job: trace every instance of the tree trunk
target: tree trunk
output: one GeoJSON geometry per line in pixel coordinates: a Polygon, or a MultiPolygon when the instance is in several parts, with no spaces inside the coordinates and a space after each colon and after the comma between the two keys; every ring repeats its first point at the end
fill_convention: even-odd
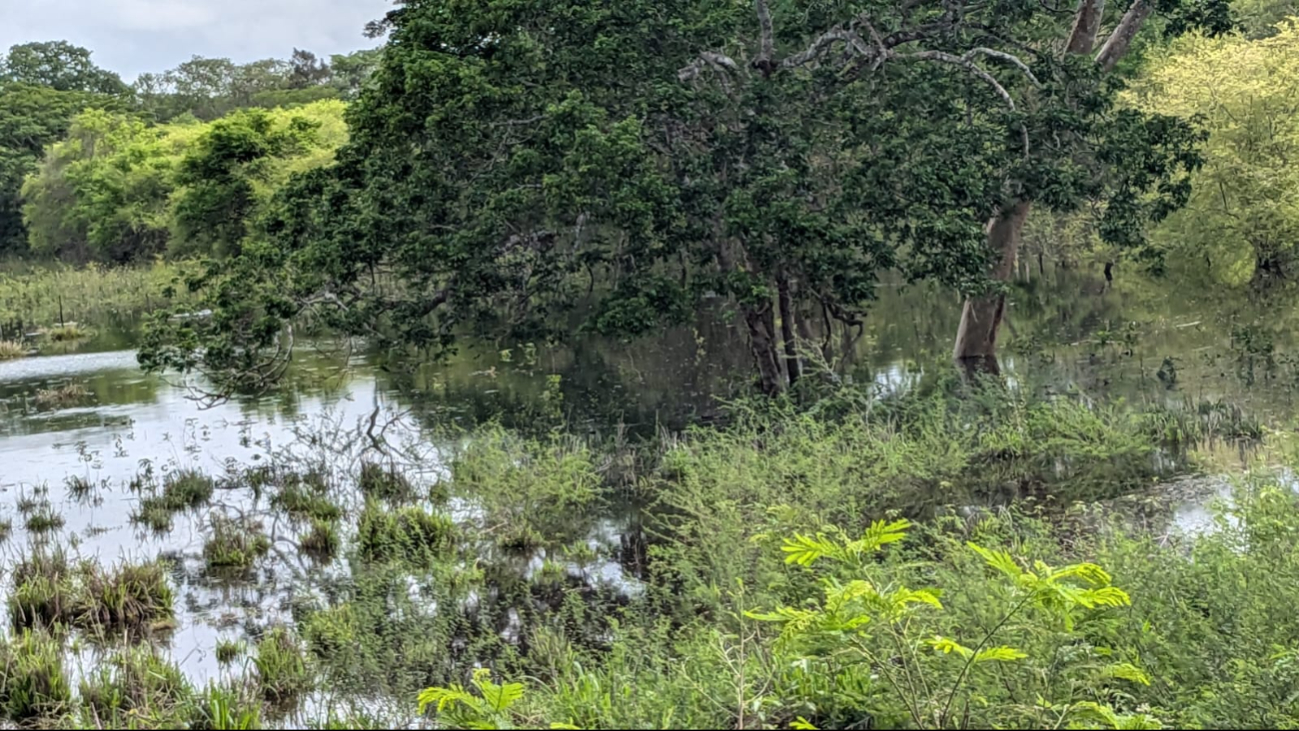
{"type": "Polygon", "coordinates": [[[759,374],[761,391],[768,395],[776,395],[784,390],[784,378],[781,370],[778,344],[775,328],[774,315],[770,302],[760,307],[749,304],[741,304],[741,310],[747,327],[751,348],[759,374]]]}
{"type": "MultiPolygon", "coordinates": [[[[959,362],[967,365],[976,361],[995,360],[997,334],[1004,315],[1005,294],[966,299],[964,305],[953,357],[959,362]]],[[[1009,281],[1014,270],[1022,226],[1029,212],[1030,204],[1025,201],[1017,201],[994,217],[987,226],[987,239],[997,256],[989,277],[998,282],[1009,281]]]]}
{"type": "Polygon", "coordinates": [[[793,386],[802,375],[802,369],[797,350],[795,334],[795,324],[796,316],[792,305],[791,284],[787,276],[783,272],[778,279],[778,292],[781,323],[781,332],[784,343],[785,363],[789,385],[793,386]]]}
{"type": "MultiPolygon", "coordinates": [[[[954,359],[968,370],[973,367],[981,371],[999,372],[996,356],[997,332],[1004,315],[1005,299],[1001,294],[993,297],[971,298],[965,301],[954,350],[954,359]]],[[[989,221],[987,228],[988,242],[997,257],[992,274],[995,281],[1007,282],[1012,274],[1022,228],[1031,206],[1030,202],[1018,200],[989,221]]],[[[1104,71],[1109,72],[1126,53],[1140,28],[1153,9],[1152,0],[1134,0],[1097,55],[1096,62],[1104,71]]],[[[1066,54],[1089,54],[1094,46],[1103,10],[1103,0],[1080,0],[1074,24],[1064,50],[1066,54]]]]}

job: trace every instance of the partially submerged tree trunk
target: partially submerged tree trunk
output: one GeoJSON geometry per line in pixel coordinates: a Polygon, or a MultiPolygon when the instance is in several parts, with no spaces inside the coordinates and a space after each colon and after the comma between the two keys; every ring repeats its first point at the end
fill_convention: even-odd
{"type": "MultiPolygon", "coordinates": [[[[965,299],[953,357],[965,367],[985,370],[990,359],[995,365],[997,334],[1004,316],[1005,302],[1005,293],[965,299]]],[[[999,254],[989,275],[994,281],[1008,282],[1013,274],[1022,227],[1031,206],[1027,201],[1017,201],[989,221],[987,228],[988,243],[999,254]]]]}
{"type": "MultiPolygon", "coordinates": [[[[996,351],[997,331],[1004,317],[1005,296],[966,298],[954,349],[954,359],[968,370],[973,367],[981,371],[997,372],[996,351]]],[[[1016,200],[996,215],[987,225],[988,243],[996,258],[990,275],[997,282],[1008,282],[1012,279],[1022,228],[1032,205],[1028,201],[1016,200]]],[[[1104,71],[1109,72],[1126,53],[1145,20],[1153,10],[1152,0],[1134,0],[1097,55],[1096,62],[1104,71]]],[[[1104,0],[1080,0],[1072,29],[1064,49],[1065,54],[1090,54],[1094,46],[1104,8],[1104,0]]]]}

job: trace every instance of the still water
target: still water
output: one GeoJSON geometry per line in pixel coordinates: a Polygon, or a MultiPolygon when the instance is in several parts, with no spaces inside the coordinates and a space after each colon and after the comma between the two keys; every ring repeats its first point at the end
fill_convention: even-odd
{"type": "MultiPolygon", "coordinates": [[[[292,605],[345,565],[309,565],[296,551],[296,528],[268,517],[267,533],[275,543],[272,559],[251,579],[233,581],[206,576],[201,555],[206,515],[178,514],[170,532],[158,536],[129,519],[139,499],[125,487],[135,475],[195,468],[217,475],[291,454],[307,459],[319,454],[347,463],[354,435],[377,413],[377,422],[390,425],[384,436],[434,481],[441,476],[443,445],[425,435],[428,423],[527,418],[552,375],[559,375],[564,404],[575,422],[597,432],[617,424],[642,431],[713,419],[749,363],[732,320],[716,315],[652,341],[587,343],[573,348],[518,347],[463,353],[449,362],[406,373],[368,358],[305,352],[296,359],[288,387],[277,395],[206,405],[185,382],[140,373],[132,350],[98,350],[121,339],[84,343],[79,351],[0,362],[0,522],[10,521],[13,533],[0,549],[0,562],[12,563],[29,542],[19,502],[44,500],[67,521],[55,538],[78,555],[108,565],[120,560],[171,558],[179,624],[168,649],[189,678],[201,684],[224,673],[213,656],[218,639],[251,639],[271,622],[287,619],[292,605]],[[40,391],[80,383],[89,395],[63,407],[39,401],[40,391]],[[66,485],[75,476],[95,485],[89,496],[75,497],[66,485]]],[[[1059,393],[1170,404],[1230,400],[1273,424],[1285,424],[1293,414],[1299,359],[1291,357],[1294,307],[1201,301],[1145,289],[1109,288],[1087,279],[1030,282],[1012,298],[1003,366],[1012,381],[1059,393]]],[[[874,383],[881,392],[909,389],[942,371],[960,307],[950,295],[926,289],[885,288],[861,335],[849,347],[824,349],[825,364],[845,377],[874,383]]],[[[593,549],[614,556],[627,524],[613,515],[600,523],[590,538],[593,549]]],[[[622,592],[635,591],[635,581],[616,560],[606,560],[587,575],[622,592]]],[[[248,490],[218,490],[215,510],[256,511],[259,505],[248,490]]],[[[1195,520],[1203,508],[1191,503],[1179,512],[1195,520]]]]}

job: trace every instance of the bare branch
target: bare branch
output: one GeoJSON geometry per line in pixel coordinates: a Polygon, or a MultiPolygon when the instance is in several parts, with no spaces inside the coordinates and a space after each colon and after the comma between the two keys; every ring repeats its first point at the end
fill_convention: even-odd
{"type": "Polygon", "coordinates": [[[786,69],[802,66],[816,59],[837,43],[844,43],[857,52],[868,57],[872,52],[869,46],[856,33],[839,27],[835,27],[817,37],[807,49],[782,60],[779,67],[786,69]]]}
{"type": "Polygon", "coordinates": [[[733,72],[739,68],[736,62],[726,55],[712,52],[700,52],[699,57],[678,72],[679,81],[688,81],[697,77],[702,72],[704,68],[709,66],[733,72]]]}
{"type": "Polygon", "coordinates": [[[970,60],[976,55],[984,55],[993,58],[1003,60],[1019,68],[1032,82],[1036,86],[1040,87],[1041,83],[1022,60],[1011,54],[984,47],[976,47],[966,52],[962,58],[970,60]]]}

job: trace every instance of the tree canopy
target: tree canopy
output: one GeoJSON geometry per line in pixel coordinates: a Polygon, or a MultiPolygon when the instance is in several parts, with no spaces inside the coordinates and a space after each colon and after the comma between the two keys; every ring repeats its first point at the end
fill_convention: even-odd
{"type": "Polygon", "coordinates": [[[1072,20],[1035,1],[957,4],[705,2],[701,0],[611,4],[408,0],[376,28],[390,34],[377,72],[348,115],[352,136],[333,166],[293,180],[271,206],[266,241],[194,281],[225,314],[200,323],[160,324],[143,358],[150,365],[267,372],[263,357],[285,354],[285,327],[303,315],[392,346],[442,349],[466,330],[499,335],[560,336],[551,326],[577,307],[584,328],[630,337],[683,318],[710,296],[731,301],[751,340],[764,388],[776,389],[796,359],[778,353],[775,310],[786,328],[805,327],[810,320],[855,323],[873,297],[878,276],[889,269],[974,292],[986,285],[985,223],[998,207],[1017,197],[1066,211],[1089,199],[1105,206],[1105,238],[1137,247],[1145,218],[1162,216],[1186,199],[1185,171],[1197,165],[1194,130],[1179,120],[1115,106],[1120,80],[1056,51],[1072,20]]]}

